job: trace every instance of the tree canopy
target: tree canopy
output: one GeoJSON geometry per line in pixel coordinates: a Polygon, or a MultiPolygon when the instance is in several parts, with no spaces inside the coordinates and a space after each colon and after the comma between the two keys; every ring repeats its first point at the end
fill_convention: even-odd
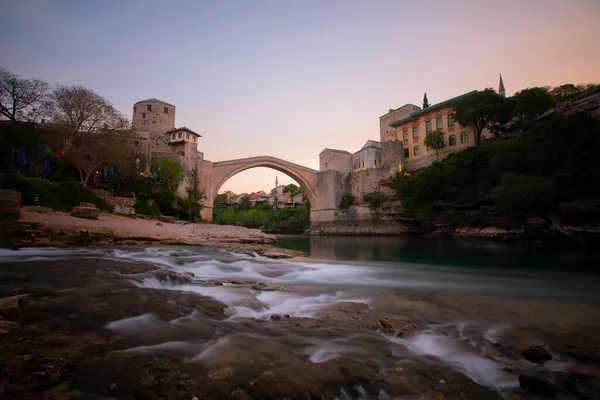
{"type": "Polygon", "coordinates": [[[427,147],[434,148],[436,151],[436,155],[438,160],[439,160],[439,156],[438,149],[443,147],[444,145],[444,134],[446,133],[439,131],[434,131],[429,133],[425,136],[424,143],[427,147]]]}
{"type": "Polygon", "coordinates": [[[152,161],[152,169],[156,172],[159,177],[166,185],[172,189],[176,189],[183,180],[184,178],[184,173],[183,168],[180,163],[175,160],[168,158],[161,158],[152,161]]]}
{"type": "Polygon", "coordinates": [[[283,193],[292,193],[298,190],[299,189],[297,185],[293,184],[289,184],[285,186],[283,190],[283,193]]]}
{"type": "Polygon", "coordinates": [[[491,123],[496,120],[497,111],[499,106],[503,103],[504,98],[492,89],[487,87],[487,89],[469,94],[459,100],[453,105],[455,112],[454,118],[461,125],[465,126],[472,125],[475,129],[475,144],[479,145],[481,132],[491,123]]]}
{"type": "Polygon", "coordinates": [[[513,97],[514,105],[514,112],[516,117],[522,128],[531,127],[535,123],[536,119],[555,106],[556,103],[552,95],[546,89],[538,87],[528,88],[516,93],[513,97]]]}

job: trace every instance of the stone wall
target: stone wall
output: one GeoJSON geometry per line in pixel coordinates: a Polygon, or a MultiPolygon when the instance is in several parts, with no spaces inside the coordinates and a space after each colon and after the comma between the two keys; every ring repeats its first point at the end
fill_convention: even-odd
{"type": "Polygon", "coordinates": [[[352,163],[352,156],[349,152],[341,150],[329,149],[324,149],[319,155],[320,162],[320,166],[319,170],[322,171],[331,170],[344,172],[348,173],[353,170],[352,163]]]}
{"type": "Polygon", "coordinates": [[[114,196],[109,192],[105,190],[99,189],[93,189],[96,193],[96,194],[104,200],[112,208],[116,206],[129,207],[134,207],[136,202],[135,198],[124,197],[114,196]]]}

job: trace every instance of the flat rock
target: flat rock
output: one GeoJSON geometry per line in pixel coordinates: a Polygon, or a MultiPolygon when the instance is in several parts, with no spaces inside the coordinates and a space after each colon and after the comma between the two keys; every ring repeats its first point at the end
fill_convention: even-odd
{"type": "Polygon", "coordinates": [[[27,308],[29,304],[29,294],[20,294],[22,295],[17,295],[9,297],[0,298],[0,310],[20,309],[22,310],[27,308]]]}
{"type": "Polygon", "coordinates": [[[80,207],[75,207],[71,213],[72,216],[80,218],[97,218],[99,215],[100,210],[97,208],[88,207],[84,207],[78,206],[80,207]]]}
{"type": "Polygon", "coordinates": [[[159,215],[159,220],[163,222],[170,223],[174,223],[176,222],[176,218],[171,216],[167,216],[161,215],[160,217],[159,215]]]}
{"type": "Polygon", "coordinates": [[[87,202],[80,202],[80,207],[84,207],[97,208],[95,204],[87,202]]]}

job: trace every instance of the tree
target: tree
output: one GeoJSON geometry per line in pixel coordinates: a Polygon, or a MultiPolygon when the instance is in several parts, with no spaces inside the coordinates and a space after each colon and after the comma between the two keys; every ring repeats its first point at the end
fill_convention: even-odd
{"type": "Polygon", "coordinates": [[[132,147],[123,144],[126,142],[122,135],[113,134],[111,135],[100,135],[82,136],[73,140],[69,149],[66,153],[67,159],[78,169],[82,185],[86,186],[91,176],[97,173],[103,166],[109,166],[119,170],[120,174],[133,176],[135,173],[135,159],[141,155],[136,154],[132,147]]]}
{"type": "Polygon", "coordinates": [[[215,197],[214,202],[215,206],[220,205],[226,205],[228,202],[228,198],[226,193],[223,193],[219,194],[215,197]]]}
{"type": "Polygon", "coordinates": [[[238,205],[238,209],[241,211],[245,211],[250,210],[252,206],[248,196],[247,195],[242,197],[238,205]]]}
{"type": "Polygon", "coordinates": [[[9,70],[0,67],[0,115],[6,118],[16,124],[17,121],[24,121],[34,122],[36,118],[40,116],[44,110],[43,106],[47,97],[49,89],[46,82],[36,79],[24,79],[12,74],[9,70]]]}
{"type": "Polygon", "coordinates": [[[438,149],[444,146],[444,132],[436,131],[434,131],[429,133],[425,136],[424,143],[427,147],[435,149],[437,158],[439,161],[439,156],[438,149]]]}
{"type": "Polygon", "coordinates": [[[564,84],[559,86],[554,87],[549,90],[550,95],[554,98],[555,102],[558,103],[566,101],[580,93],[590,88],[595,86],[595,84],[581,84],[577,85],[571,84],[564,84]]]}
{"type": "Polygon", "coordinates": [[[518,122],[520,122],[521,127],[526,128],[533,126],[536,120],[546,112],[556,105],[554,98],[546,89],[538,87],[525,89],[515,94],[513,97],[515,104],[515,112],[518,122]]]}
{"type": "MultiPolygon", "coordinates": [[[[65,126],[68,131],[71,140],[77,137],[105,134],[110,134],[124,130],[129,127],[129,120],[121,113],[107,100],[90,89],[77,85],[69,86],[57,85],[52,91],[46,104],[52,122],[65,126]]],[[[69,139],[67,145],[71,145],[69,139]]]]}
{"type": "Polygon", "coordinates": [[[494,122],[497,114],[497,109],[503,102],[504,98],[492,89],[487,87],[487,89],[469,94],[459,100],[453,105],[455,112],[455,119],[460,125],[467,126],[473,126],[475,129],[475,145],[479,145],[481,133],[489,124],[494,122]]]}
{"type": "Polygon", "coordinates": [[[293,184],[289,184],[285,186],[283,190],[283,193],[292,193],[298,190],[299,188],[297,185],[293,184]]]}
{"type": "Polygon", "coordinates": [[[152,168],[158,175],[160,180],[161,180],[169,187],[175,190],[184,179],[184,173],[183,168],[180,163],[172,159],[168,158],[162,158],[153,160],[152,164],[152,168]]]}

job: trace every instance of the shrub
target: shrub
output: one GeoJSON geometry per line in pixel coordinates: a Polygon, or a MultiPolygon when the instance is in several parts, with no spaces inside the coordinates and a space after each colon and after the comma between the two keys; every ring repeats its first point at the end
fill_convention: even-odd
{"type": "Polygon", "coordinates": [[[351,194],[346,193],[344,194],[343,194],[340,202],[338,208],[343,210],[347,210],[350,207],[355,204],[356,200],[355,196],[351,194]]]}
{"type": "Polygon", "coordinates": [[[379,191],[375,192],[367,193],[363,195],[363,199],[368,205],[371,210],[375,210],[380,208],[383,203],[387,200],[387,196],[383,193],[379,191]]]}
{"type": "Polygon", "coordinates": [[[189,198],[185,198],[177,197],[177,203],[178,215],[180,219],[183,219],[192,222],[201,221],[201,213],[202,205],[195,200],[189,198]]]}
{"type": "Polygon", "coordinates": [[[160,211],[159,207],[154,200],[142,197],[139,197],[136,199],[135,210],[137,214],[152,216],[156,216],[160,215],[160,211]]]}
{"type": "Polygon", "coordinates": [[[492,189],[491,197],[497,206],[503,209],[518,212],[546,213],[556,205],[557,197],[557,189],[552,179],[543,177],[517,174],[512,172],[507,172],[502,176],[500,184],[492,189]]]}
{"type": "Polygon", "coordinates": [[[24,205],[35,205],[34,199],[36,194],[39,196],[38,201],[38,205],[50,207],[57,210],[61,210],[70,211],[81,202],[89,202],[94,204],[99,208],[103,210],[107,210],[108,206],[106,202],[98,196],[91,190],[74,181],[56,182],[33,177],[26,177],[14,174],[0,174],[0,187],[21,192],[21,200],[24,205]]]}

